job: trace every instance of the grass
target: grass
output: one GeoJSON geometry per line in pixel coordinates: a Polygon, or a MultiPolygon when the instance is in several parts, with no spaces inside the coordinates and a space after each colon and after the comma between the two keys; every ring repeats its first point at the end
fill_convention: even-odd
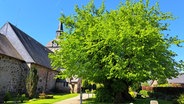
{"type": "MultiPolygon", "coordinates": [[[[132,103],[135,104],[150,104],[150,100],[152,99],[149,98],[145,98],[147,99],[135,99],[134,103],[133,101],[132,103]]],[[[95,102],[94,99],[96,98],[91,98],[86,100],[82,103],[85,104],[113,104],[111,103],[103,103],[95,102]]],[[[173,102],[171,101],[161,100],[157,100],[159,104],[173,104],[173,102]]],[[[122,103],[125,104],[131,104],[129,103],[122,103]]]]}
{"type": "MultiPolygon", "coordinates": [[[[24,103],[18,103],[21,104],[53,104],[53,103],[61,101],[67,99],[78,96],[78,94],[53,94],[52,93],[53,97],[52,99],[32,99],[28,101],[24,101],[24,103]]],[[[15,104],[15,102],[9,101],[5,104],[15,104]]]]}

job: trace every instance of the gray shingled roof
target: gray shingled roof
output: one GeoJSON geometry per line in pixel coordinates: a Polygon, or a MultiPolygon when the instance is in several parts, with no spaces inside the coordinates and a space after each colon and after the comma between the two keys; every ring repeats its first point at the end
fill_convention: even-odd
{"type": "Polygon", "coordinates": [[[0,54],[1,54],[15,58],[20,60],[24,60],[23,59],[13,46],[11,44],[9,41],[4,35],[0,34],[0,54]]]}
{"type": "Polygon", "coordinates": [[[51,68],[50,61],[48,57],[48,53],[52,52],[47,48],[28,35],[19,29],[15,26],[8,22],[0,29],[0,33],[6,36],[6,37],[12,45],[21,56],[25,62],[26,61],[28,63],[33,63],[44,66],[48,68],[51,68]]]}
{"type": "Polygon", "coordinates": [[[177,78],[168,79],[168,83],[183,84],[184,84],[184,74],[181,74],[176,77],[177,78]]]}

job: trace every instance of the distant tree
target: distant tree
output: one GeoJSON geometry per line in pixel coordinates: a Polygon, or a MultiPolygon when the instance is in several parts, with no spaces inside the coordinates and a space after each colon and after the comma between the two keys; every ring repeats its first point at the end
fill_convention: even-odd
{"type": "Polygon", "coordinates": [[[33,68],[31,68],[28,75],[26,79],[26,87],[27,93],[29,98],[32,98],[36,96],[37,85],[38,81],[37,69],[33,68]]]}
{"type": "Polygon", "coordinates": [[[76,75],[80,77],[103,85],[103,88],[97,89],[97,97],[98,101],[111,102],[117,103],[132,99],[128,91],[128,87],[134,84],[134,82],[143,82],[147,80],[153,79],[164,78],[169,78],[178,74],[178,70],[180,65],[174,58],[177,54],[171,50],[170,51],[170,46],[174,44],[177,45],[183,41],[177,39],[177,37],[173,37],[165,36],[162,31],[168,30],[168,23],[163,22],[166,20],[174,20],[173,16],[169,13],[165,13],[161,12],[159,8],[158,3],[150,7],[149,0],[145,2],[141,0],[137,2],[133,2],[132,0],[126,0],[126,2],[120,4],[119,8],[116,10],[106,11],[105,8],[104,3],[97,9],[92,1],[87,5],[80,8],[77,5],[75,9],[76,15],[72,16],[68,16],[62,15],[60,21],[64,24],[68,31],[62,33],[62,35],[57,42],[61,48],[57,51],[49,55],[52,61],[52,65],[56,68],[62,67],[66,69],[62,72],[64,76],[70,77],[76,75]]]}
{"type": "Polygon", "coordinates": [[[168,83],[167,79],[159,79],[157,80],[158,84],[168,84],[168,83]]]}

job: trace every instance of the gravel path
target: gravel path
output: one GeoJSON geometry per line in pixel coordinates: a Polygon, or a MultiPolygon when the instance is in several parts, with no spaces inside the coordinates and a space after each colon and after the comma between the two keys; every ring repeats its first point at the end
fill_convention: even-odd
{"type": "MultiPolygon", "coordinates": [[[[80,104],[80,95],[76,96],[78,97],[75,97],[68,99],[58,102],[54,103],[55,104],[80,104]]],[[[82,96],[82,98],[83,100],[88,99],[88,94],[83,93],[82,96]]],[[[92,94],[89,94],[89,98],[93,97],[92,96],[92,94]]]]}

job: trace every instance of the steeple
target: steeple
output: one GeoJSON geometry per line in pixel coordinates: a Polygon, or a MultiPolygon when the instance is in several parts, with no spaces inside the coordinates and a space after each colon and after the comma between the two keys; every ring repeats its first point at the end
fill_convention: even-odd
{"type": "Polygon", "coordinates": [[[56,39],[60,36],[63,31],[63,25],[60,21],[59,23],[58,30],[56,32],[56,39]]]}

